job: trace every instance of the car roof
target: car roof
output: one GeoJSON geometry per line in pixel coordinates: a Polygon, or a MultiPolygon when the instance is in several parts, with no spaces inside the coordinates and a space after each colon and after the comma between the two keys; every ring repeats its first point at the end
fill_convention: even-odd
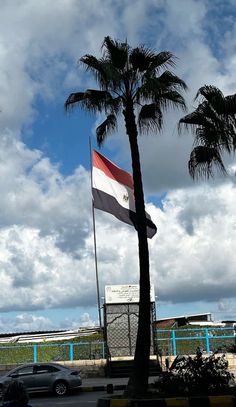
{"type": "Polygon", "coordinates": [[[34,366],[38,366],[45,365],[57,367],[59,368],[70,369],[69,367],[63,365],[58,363],[48,362],[35,362],[33,363],[27,363],[16,366],[13,370],[12,368],[11,371],[14,371],[15,369],[27,367],[34,366]]]}

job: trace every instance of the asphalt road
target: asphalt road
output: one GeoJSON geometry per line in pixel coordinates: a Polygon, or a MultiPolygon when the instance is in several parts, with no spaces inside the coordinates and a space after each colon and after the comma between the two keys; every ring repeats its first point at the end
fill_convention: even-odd
{"type": "MultiPolygon", "coordinates": [[[[89,407],[96,407],[97,399],[103,397],[108,397],[107,393],[102,391],[96,392],[85,392],[77,393],[62,397],[56,397],[48,395],[48,396],[43,395],[31,396],[29,402],[32,407],[89,407]]],[[[113,394],[121,394],[121,392],[116,392],[113,394]]]]}

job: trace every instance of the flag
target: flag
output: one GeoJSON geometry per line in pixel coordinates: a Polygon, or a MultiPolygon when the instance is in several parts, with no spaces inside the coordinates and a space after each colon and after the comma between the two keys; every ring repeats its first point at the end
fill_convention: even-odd
{"type": "MultiPolygon", "coordinates": [[[[118,219],[128,224],[133,225],[137,230],[137,221],[134,196],[133,179],[131,175],[117,166],[112,162],[93,149],[93,155],[92,159],[93,163],[92,178],[92,190],[94,207],[114,215],[118,219]]],[[[151,220],[150,216],[146,212],[147,226],[147,235],[150,239],[156,234],[157,229],[155,225],[151,220]]]]}

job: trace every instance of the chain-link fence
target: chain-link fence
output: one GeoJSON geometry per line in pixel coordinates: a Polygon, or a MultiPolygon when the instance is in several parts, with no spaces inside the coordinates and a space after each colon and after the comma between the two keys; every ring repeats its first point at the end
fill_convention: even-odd
{"type": "Polygon", "coordinates": [[[184,354],[186,355],[195,353],[197,348],[208,353],[211,352],[217,352],[236,351],[236,337],[234,328],[230,327],[221,328],[209,327],[208,328],[186,329],[171,329],[173,330],[157,329],[154,330],[154,343],[156,348],[156,352],[160,355],[171,355],[184,354]]]}
{"type": "MultiPolygon", "coordinates": [[[[125,304],[105,304],[104,309],[104,318],[105,334],[105,338],[109,351],[111,357],[124,356],[133,356],[135,351],[137,331],[138,327],[139,304],[137,303],[125,304]]],[[[151,328],[155,316],[155,303],[152,303],[150,308],[151,316],[151,326],[150,325],[151,333],[151,338],[153,338],[152,327],[151,328]]],[[[151,353],[155,353],[152,345],[151,347],[151,353]]],[[[153,341],[151,339],[151,344],[153,341]]]]}
{"type": "Polygon", "coordinates": [[[106,359],[106,344],[102,341],[97,341],[95,342],[62,343],[48,344],[14,345],[9,346],[5,345],[0,346],[0,364],[12,364],[36,362],[69,361],[85,359],[106,359]]]}

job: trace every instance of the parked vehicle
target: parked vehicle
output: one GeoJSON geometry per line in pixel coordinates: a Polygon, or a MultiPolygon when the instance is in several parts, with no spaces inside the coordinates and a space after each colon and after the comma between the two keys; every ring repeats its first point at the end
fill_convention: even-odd
{"type": "Polygon", "coordinates": [[[10,371],[5,375],[0,377],[0,394],[2,397],[3,388],[8,385],[11,380],[16,379],[22,381],[26,387],[29,392],[34,392],[49,391],[54,393],[59,396],[63,396],[70,390],[78,388],[82,383],[80,372],[56,363],[32,363],[30,364],[26,364],[16,368],[10,371]]]}

